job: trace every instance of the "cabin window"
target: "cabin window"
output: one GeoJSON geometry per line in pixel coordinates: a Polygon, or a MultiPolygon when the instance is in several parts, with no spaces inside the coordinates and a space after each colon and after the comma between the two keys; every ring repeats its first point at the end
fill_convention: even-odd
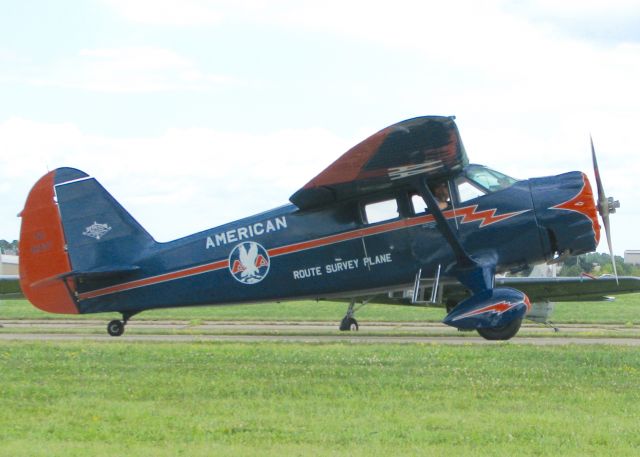
{"type": "Polygon", "coordinates": [[[458,193],[459,201],[464,202],[481,196],[486,194],[486,191],[473,184],[466,179],[462,178],[457,180],[456,179],[456,184],[458,193]]]}
{"type": "Polygon", "coordinates": [[[370,224],[398,218],[399,216],[398,204],[396,199],[392,199],[366,204],[364,208],[365,209],[366,221],[370,224]]]}
{"type": "Polygon", "coordinates": [[[417,194],[415,194],[411,196],[411,202],[415,216],[416,215],[422,214],[428,212],[427,206],[422,196],[417,194]]]}

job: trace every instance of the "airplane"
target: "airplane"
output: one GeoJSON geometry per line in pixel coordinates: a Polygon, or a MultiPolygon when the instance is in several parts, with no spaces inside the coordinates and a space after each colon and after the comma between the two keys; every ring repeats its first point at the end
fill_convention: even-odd
{"type": "Polygon", "coordinates": [[[597,202],[586,174],[574,171],[554,176],[517,180],[483,165],[470,164],[453,116],[423,116],[395,123],[357,144],[291,196],[289,204],[166,243],[157,242],[92,176],[73,168],[59,168],[46,174],[32,187],[21,215],[19,282],[23,293],[34,306],[47,312],[70,314],[117,312],[123,316],[108,323],[107,330],[111,336],[121,336],[129,319],[145,310],[185,306],[260,303],[289,300],[343,300],[349,305],[339,329],[358,330],[355,311],[368,303],[446,307],[444,323],[462,330],[475,330],[486,339],[507,340],[516,335],[524,318],[536,314],[535,307],[550,300],[603,299],[605,295],[640,292],[640,278],[526,278],[506,276],[543,262],[561,262],[565,257],[594,251],[600,239],[599,212],[602,218],[611,252],[609,217],[620,205],[604,194],[592,141],[592,153],[598,193],[597,202]]]}

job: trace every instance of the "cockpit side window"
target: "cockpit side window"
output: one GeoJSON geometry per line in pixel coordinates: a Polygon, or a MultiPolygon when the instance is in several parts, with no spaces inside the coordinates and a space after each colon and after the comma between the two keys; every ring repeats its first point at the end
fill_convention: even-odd
{"type": "Polygon", "coordinates": [[[493,192],[507,188],[514,184],[517,180],[506,175],[483,166],[472,165],[465,168],[465,174],[468,180],[489,192],[493,192]]]}
{"type": "Polygon", "coordinates": [[[456,179],[455,183],[457,189],[459,200],[462,203],[475,198],[485,195],[487,191],[474,184],[467,179],[463,177],[456,179]]]}
{"type": "MultiPolygon", "coordinates": [[[[437,181],[429,184],[429,188],[438,206],[442,210],[446,210],[451,209],[453,204],[452,193],[455,194],[452,190],[452,183],[449,181],[437,181]]],[[[430,212],[423,197],[414,191],[410,196],[411,204],[413,212],[413,215],[419,215],[430,212]]]]}

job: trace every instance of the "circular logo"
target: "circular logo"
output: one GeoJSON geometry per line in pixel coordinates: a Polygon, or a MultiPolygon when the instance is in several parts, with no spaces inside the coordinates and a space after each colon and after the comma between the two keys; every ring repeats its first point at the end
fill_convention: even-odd
{"type": "Polygon", "coordinates": [[[256,242],[251,241],[237,244],[231,252],[229,258],[229,269],[234,278],[238,281],[244,284],[255,284],[263,280],[269,272],[270,262],[268,254],[265,248],[256,242]]]}

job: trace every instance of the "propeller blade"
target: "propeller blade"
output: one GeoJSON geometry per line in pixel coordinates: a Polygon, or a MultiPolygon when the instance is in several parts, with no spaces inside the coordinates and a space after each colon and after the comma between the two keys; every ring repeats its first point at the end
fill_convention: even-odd
{"type": "Polygon", "coordinates": [[[619,207],[619,202],[607,199],[600,175],[592,136],[590,135],[592,158],[598,195],[598,199],[597,203],[598,211],[603,221],[607,242],[616,283],[619,284],[616,264],[612,246],[610,226],[609,214],[615,212],[615,208],[619,207]]]}
{"type": "Polygon", "coordinates": [[[594,173],[596,180],[596,184],[598,196],[597,206],[599,212],[603,219],[608,215],[608,209],[607,200],[603,186],[599,171],[596,154],[593,141],[591,134],[590,137],[594,173]]]}
{"type": "Polygon", "coordinates": [[[613,252],[610,231],[610,223],[608,215],[605,219],[603,216],[603,223],[605,230],[606,237],[609,251],[613,269],[613,271],[617,284],[619,284],[617,271],[615,259],[613,252]]]}

